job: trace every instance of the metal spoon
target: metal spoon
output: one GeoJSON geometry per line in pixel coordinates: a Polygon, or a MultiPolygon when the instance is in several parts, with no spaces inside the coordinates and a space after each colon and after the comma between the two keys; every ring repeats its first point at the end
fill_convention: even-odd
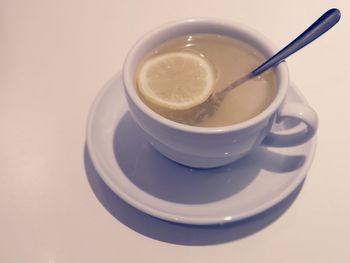
{"type": "Polygon", "coordinates": [[[196,122],[201,122],[204,118],[212,115],[220,105],[228,92],[247,81],[261,74],[267,70],[283,61],[287,57],[299,50],[326,32],[336,24],[340,20],[341,14],[339,10],[334,7],[326,12],[309,27],[301,34],[294,40],[284,48],[261,65],[246,75],[232,83],[224,89],[211,95],[211,97],[204,103],[206,107],[200,105],[201,111],[197,111],[196,122]]]}

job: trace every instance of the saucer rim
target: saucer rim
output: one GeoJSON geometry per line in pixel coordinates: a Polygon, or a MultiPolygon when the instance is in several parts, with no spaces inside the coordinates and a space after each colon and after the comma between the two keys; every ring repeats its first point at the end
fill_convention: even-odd
{"type": "MultiPolygon", "coordinates": [[[[268,201],[252,209],[238,213],[233,216],[228,214],[227,216],[207,216],[202,218],[187,216],[180,216],[175,213],[170,213],[148,206],[131,196],[112,181],[106,173],[109,173],[103,165],[103,158],[100,158],[94,150],[93,141],[91,131],[94,124],[94,118],[101,101],[107,91],[117,85],[122,85],[122,77],[121,72],[117,72],[104,86],[98,93],[96,96],[88,114],[86,130],[86,146],[92,162],[97,172],[100,177],[114,193],[127,203],[137,209],[154,217],[168,221],[185,224],[198,225],[209,225],[222,224],[239,221],[259,214],[273,207],[282,201],[292,193],[302,182],[305,178],[310,167],[313,161],[316,149],[317,137],[315,136],[309,141],[306,143],[309,144],[309,149],[306,153],[307,158],[301,169],[298,172],[298,176],[292,179],[292,181],[284,190],[280,192],[268,201]],[[121,83],[115,83],[119,81],[121,83]]],[[[304,96],[294,83],[290,81],[290,87],[301,101],[307,104],[307,101],[304,96]]],[[[119,170],[123,173],[122,169],[119,170]]]]}

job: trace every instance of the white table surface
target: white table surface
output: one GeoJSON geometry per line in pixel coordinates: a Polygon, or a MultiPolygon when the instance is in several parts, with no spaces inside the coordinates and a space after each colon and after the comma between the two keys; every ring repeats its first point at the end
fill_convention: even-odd
{"type": "Polygon", "coordinates": [[[350,230],[350,88],[349,23],[350,0],[323,1],[309,0],[282,1],[278,0],[253,1],[233,0],[121,1],[92,1],[0,0],[0,242],[0,262],[48,262],[234,262],[350,262],[349,244],[350,230]],[[219,227],[196,227],[169,223],[150,217],[129,206],[112,193],[100,179],[91,163],[85,147],[85,130],[87,114],[96,95],[102,87],[121,67],[128,49],[141,34],[166,21],[193,16],[208,16],[234,19],[257,29],[267,36],[278,46],[283,46],[330,7],[338,7],[344,16],[338,25],[315,43],[288,59],[291,78],[319,114],[320,121],[316,154],[306,180],[297,192],[269,212],[242,222],[219,227]]]}

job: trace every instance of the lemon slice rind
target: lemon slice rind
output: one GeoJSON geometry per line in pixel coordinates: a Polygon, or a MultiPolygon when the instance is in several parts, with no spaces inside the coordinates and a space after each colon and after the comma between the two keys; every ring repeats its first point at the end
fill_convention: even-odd
{"type": "Polygon", "coordinates": [[[196,54],[188,52],[172,52],[153,57],[145,61],[140,68],[137,77],[137,84],[139,91],[146,99],[155,104],[169,109],[180,110],[186,110],[205,102],[213,92],[215,81],[215,72],[212,66],[208,60],[196,54]]]}

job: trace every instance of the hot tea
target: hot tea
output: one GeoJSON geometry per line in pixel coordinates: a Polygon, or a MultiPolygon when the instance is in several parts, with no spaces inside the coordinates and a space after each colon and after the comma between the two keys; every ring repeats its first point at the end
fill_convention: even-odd
{"type": "MultiPolygon", "coordinates": [[[[214,92],[220,91],[236,80],[248,73],[264,62],[267,59],[257,50],[243,41],[222,35],[208,34],[195,34],[178,37],[170,40],[153,49],[144,59],[140,64],[139,69],[147,61],[155,57],[174,52],[186,52],[197,55],[208,61],[212,67],[215,75],[214,92]]],[[[196,126],[207,127],[215,127],[231,125],[245,121],[257,115],[266,109],[275,97],[276,89],[276,82],[273,70],[269,70],[260,76],[252,79],[235,88],[234,90],[228,93],[218,108],[210,114],[202,117],[202,112],[207,112],[202,108],[211,106],[205,103],[186,110],[175,110],[160,106],[154,103],[138,92],[140,97],[151,109],[164,117],[177,122],[196,126]]]]}

